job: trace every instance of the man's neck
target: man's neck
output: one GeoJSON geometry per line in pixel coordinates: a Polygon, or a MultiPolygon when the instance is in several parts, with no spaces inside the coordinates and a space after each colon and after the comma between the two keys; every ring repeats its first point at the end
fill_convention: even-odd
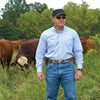
{"type": "Polygon", "coordinates": [[[64,26],[62,27],[58,27],[54,26],[57,31],[60,32],[63,30],[64,26]]]}

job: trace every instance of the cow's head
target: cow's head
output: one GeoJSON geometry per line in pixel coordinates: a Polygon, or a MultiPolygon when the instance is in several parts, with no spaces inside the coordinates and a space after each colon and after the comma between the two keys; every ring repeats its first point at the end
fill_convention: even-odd
{"type": "Polygon", "coordinates": [[[17,61],[18,64],[24,69],[28,70],[29,69],[29,65],[27,57],[23,56],[20,56],[17,61]]]}

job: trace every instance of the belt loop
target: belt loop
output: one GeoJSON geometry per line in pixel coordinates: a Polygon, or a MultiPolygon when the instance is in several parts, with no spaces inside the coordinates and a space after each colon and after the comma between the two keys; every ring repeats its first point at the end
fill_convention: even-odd
{"type": "Polygon", "coordinates": [[[67,60],[64,62],[67,63],[69,61],[67,60]]]}

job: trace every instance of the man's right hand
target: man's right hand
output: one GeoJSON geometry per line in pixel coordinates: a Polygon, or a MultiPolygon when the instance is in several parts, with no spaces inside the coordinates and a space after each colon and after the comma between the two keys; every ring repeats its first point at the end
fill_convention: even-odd
{"type": "Polygon", "coordinates": [[[44,76],[42,72],[38,72],[37,75],[38,79],[41,81],[45,80],[44,79],[44,76]]]}

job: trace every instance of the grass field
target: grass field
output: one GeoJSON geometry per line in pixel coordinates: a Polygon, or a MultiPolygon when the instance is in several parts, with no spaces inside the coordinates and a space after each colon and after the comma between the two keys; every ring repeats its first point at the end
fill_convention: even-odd
{"type": "MultiPolygon", "coordinates": [[[[10,66],[10,72],[8,73],[5,67],[5,70],[2,69],[2,66],[0,66],[0,100],[46,100],[46,84],[45,80],[42,82],[41,82],[37,79],[37,75],[35,66],[32,63],[30,66],[30,70],[25,72],[21,70],[21,68],[17,65],[13,67],[10,66]]],[[[94,50],[90,50],[88,53],[84,54],[84,58],[83,71],[83,76],[81,80],[76,82],[77,90],[77,100],[100,100],[100,52],[95,52],[94,50]]],[[[62,87],[61,86],[59,92],[58,96],[58,100],[64,100],[64,95],[62,87]]],[[[11,62],[13,62],[15,60],[16,52],[14,54],[11,62]]],[[[44,75],[45,73],[46,65],[45,67],[44,65],[43,69],[44,75]]]]}

